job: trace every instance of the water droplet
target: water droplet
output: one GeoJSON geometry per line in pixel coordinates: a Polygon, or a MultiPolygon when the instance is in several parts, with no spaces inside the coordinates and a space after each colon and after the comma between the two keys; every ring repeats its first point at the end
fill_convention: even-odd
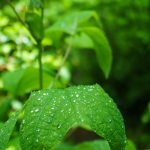
{"type": "Polygon", "coordinates": [[[110,103],[113,101],[109,100],[109,104],[110,103]]]}
{"type": "Polygon", "coordinates": [[[53,110],[54,110],[54,107],[50,108],[53,110]]]}
{"type": "Polygon", "coordinates": [[[38,98],[38,100],[41,100],[41,98],[38,98]]]}
{"type": "Polygon", "coordinates": [[[61,111],[62,112],[64,112],[63,108],[61,111]]]}
{"type": "Polygon", "coordinates": [[[77,99],[79,96],[79,94],[76,94],[77,99]]]}
{"type": "Polygon", "coordinates": [[[53,115],[55,114],[50,114],[51,117],[55,116],[53,115]]]}
{"type": "Polygon", "coordinates": [[[25,122],[25,120],[23,120],[22,123],[23,125],[25,122]]]}
{"type": "Polygon", "coordinates": [[[41,130],[39,129],[35,130],[38,132],[41,130]]]}
{"type": "Polygon", "coordinates": [[[44,93],[43,92],[43,96],[46,96],[48,94],[44,93]]]}
{"type": "Polygon", "coordinates": [[[57,127],[59,130],[61,128],[61,124],[58,124],[57,127]]]}
{"type": "Polygon", "coordinates": [[[125,140],[124,142],[126,145],[127,141],[127,140],[125,140]]]}
{"type": "Polygon", "coordinates": [[[39,111],[38,107],[36,110],[35,108],[35,112],[39,112],[39,111]]]}
{"type": "Polygon", "coordinates": [[[113,122],[111,121],[113,120],[109,119],[109,123],[113,122]]]}

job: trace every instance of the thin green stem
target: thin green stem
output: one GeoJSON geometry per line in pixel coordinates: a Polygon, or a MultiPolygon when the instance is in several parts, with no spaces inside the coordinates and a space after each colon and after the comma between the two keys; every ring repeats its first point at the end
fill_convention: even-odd
{"type": "MultiPolygon", "coordinates": [[[[38,56],[39,71],[39,86],[41,90],[43,87],[43,76],[42,61],[42,54],[43,48],[41,43],[42,39],[42,38],[39,40],[37,39],[29,28],[27,24],[23,21],[13,5],[11,4],[10,0],[7,0],[8,5],[9,5],[15,14],[20,23],[26,28],[31,35],[34,40],[36,41],[39,53],[38,56]]],[[[43,24],[44,16],[44,8],[41,8],[41,14],[42,22],[43,24]]]]}
{"type": "Polygon", "coordinates": [[[41,44],[41,41],[38,42],[38,47],[39,53],[38,57],[39,71],[39,81],[40,89],[44,88],[43,87],[43,73],[42,60],[42,54],[43,48],[41,44]]]}
{"type": "Polygon", "coordinates": [[[68,46],[62,61],[62,63],[59,68],[57,73],[56,74],[56,75],[53,80],[51,84],[50,83],[49,88],[55,87],[54,86],[60,75],[62,67],[63,67],[71,51],[72,47],[72,41],[68,46]]]}

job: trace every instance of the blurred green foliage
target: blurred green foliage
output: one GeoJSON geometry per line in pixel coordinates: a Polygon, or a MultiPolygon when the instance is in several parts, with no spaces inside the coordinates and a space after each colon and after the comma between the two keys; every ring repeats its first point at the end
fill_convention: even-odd
{"type": "MultiPolygon", "coordinates": [[[[38,8],[43,6],[36,0],[37,7],[33,8],[35,2],[31,0],[30,7],[32,11],[27,14],[28,10],[28,0],[19,1],[13,0],[12,2],[22,19],[26,21],[34,36],[38,37],[38,41],[43,36],[42,44],[44,48],[43,53],[43,66],[45,83],[43,87],[48,87],[55,76],[56,73],[62,64],[65,51],[68,44],[73,38],[73,47],[70,55],[68,59],[61,70],[59,79],[57,82],[56,87],[65,87],[74,84],[87,84],[100,83],[106,90],[117,102],[125,119],[127,135],[132,141],[134,141],[138,149],[150,148],[150,131],[149,127],[150,119],[150,112],[149,105],[150,97],[149,93],[150,81],[150,27],[150,22],[149,18],[150,4],[149,0],[142,0],[134,1],[128,0],[124,1],[120,0],[56,0],[46,1],[44,16],[45,14],[44,26],[46,32],[42,32],[43,25],[38,17],[40,14],[38,8]],[[56,28],[60,19],[72,14],[77,11],[82,11],[80,10],[96,11],[98,15],[93,17],[97,18],[101,17],[101,23],[94,21],[92,17],[89,17],[91,21],[80,23],[80,27],[96,25],[104,29],[109,40],[110,45],[113,50],[113,63],[110,75],[107,81],[104,77],[102,72],[99,67],[99,62],[101,57],[98,57],[97,50],[92,51],[94,43],[86,32],[80,32],[72,37],[68,33],[72,35],[74,30],[72,28],[72,21],[62,26],[63,32],[52,31],[51,28],[56,28]],[[30,18],[32,14],[37,23],[36,25],[31,18],[30,18]]],[[[31,35],[18,20],[12,10],[4,0],[0,1],[0,121],[5,121],[12,111],[20,109],[20,108],[29,95],[30,91],[39,89],[37,82],[38,78],[37,72],[38,64],[37,58],[38,56],[38,51],[35,45],[36,42],[31,35]],[[16,77],[14,81],[13,76],[16,77]]],[[[99,34],[92,32],[97,40],[99,39],[99,34]]],[[[18,139],[13,139],[15,143],[18,139]]],[[[110,70],[109,66],[106,72],[110,70]]],[[[106,76],[107,73],[103,70],[106,76]]],[[[80,18],[82,22],[84,20],[80,18]]]]}

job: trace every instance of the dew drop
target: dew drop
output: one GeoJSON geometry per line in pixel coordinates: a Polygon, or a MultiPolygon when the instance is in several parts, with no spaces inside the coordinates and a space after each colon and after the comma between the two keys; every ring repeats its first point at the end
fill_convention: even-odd
{"type": "Polygon", "coordinates": [[[113,122],[111,121],[113,120],[109,119],[109,123],[113,122]]]}
{"type": "Polygon", "coordinates": [[[79,96],[79,94],[76,94],[77,99],[79,96]]]}
{"type": "Polygon", "coordinates": [[[58,124],[57,128],[60,129],[61,128],[61,124],[58,124]]]}
{"type": "Polygon", "coordinates": [[[43,96],[46,96],[48,94],[44,93],[43,92],[43,96]]]}
{"type": "Polygon", "coordinates": [[[61,111],[62,112],[64,112],[63,108],[61,111]]]}
{"type": "Polygon", "coordinates": [[[35,112],[39,112],[39,111],[38,107],[36,110],[35,108],[35,112]]]}
{"type": "Polygon", "coordinates": [[[35,130],[38,132],[41,130],[39,129],[35,130]]]}
{"type": "Polygon", "coordinates": [[[25,122],[25,120],[23,120],[22,123],[23,125],[25,122]]]}
{"type": "Polygon", "coordinates": [[[42,98],[38,98],[39,102],[41,99],[42,98]]]}

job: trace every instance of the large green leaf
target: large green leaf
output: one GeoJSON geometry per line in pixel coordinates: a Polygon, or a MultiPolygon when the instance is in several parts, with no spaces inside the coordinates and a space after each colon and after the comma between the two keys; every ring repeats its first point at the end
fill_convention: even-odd
{"type": "MultiPolygon", "coordinates": [[[[76,33],[79,25],[83,26],[84,25],[85,25],[85,23],[89,21],[90,24],[90,19],[94,18],[94,22],[96,22],[98,26],[99,24],[100,26],[100,22],[99,19],[97,15],[94,11],[79,11],[77,12],[72,12],[59,19],[53,26],[49,28],[46,32],[59,31],[67,33],[72,35],[76,33]]],[[[88,25],[87,23],[86,26],[87,25],[88,25]]]]}
{"type": "Polygon", "coordinates": [[[110,72],[111,67],[112,63],[112,52],[110,46],[106,37],[105,36],[104,32],[100,29],[96,27],[88,27],[86,28],[82,28],[81,31],[83,31],[88,35],[90,36],[93,41],[95,50],[96,50],[96,54],[98,61],[99,65],[104,73],[106,78],[107,78],[110,72]]]}
{"type": "Polygon", "coordinates": [[[16,112],[6,123],[2,124],[0,124],[0,150],[5,150],[8,143],[10,137],[15,125],[18,118],[19,112],[16,112]]]}
{"type": "Polygon", "coordinates": [[[21,145],[23,150],[39,150],[43,148],[48,149],[54,148],[58,143],[62,141],[69,129],[79,126],[85,127],[91,130],[101,136],[105,138],[109,143],[112,150],[119,150],[124,149],[126,139],[124,125],[122,117],[116,105],[112,100],[98,84],[93,86],[82,86],[72,87],[65,89],[54,89],[42,90],[37,92],[33,92],[31,96],[27,102],[23,114],[23,120],[21,126],[21,145]]]}

